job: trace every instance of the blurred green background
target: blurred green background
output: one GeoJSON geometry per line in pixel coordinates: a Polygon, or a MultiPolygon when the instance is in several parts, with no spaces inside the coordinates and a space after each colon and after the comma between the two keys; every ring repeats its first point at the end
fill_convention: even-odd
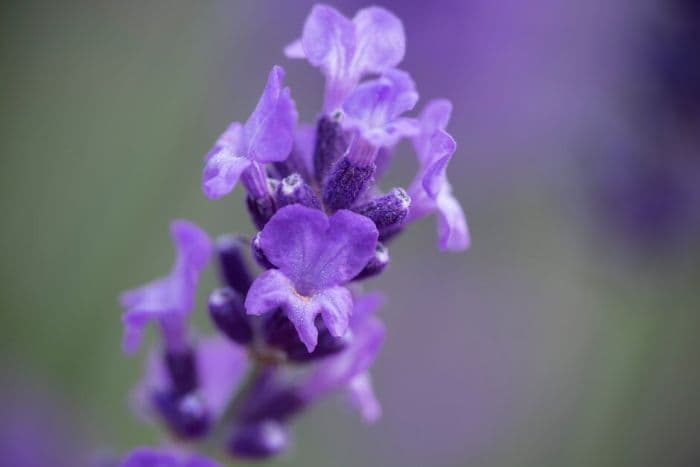
{"type": "MultiPolygon", "coordinates": [[[[403,67],[415,75],[423,100],[445,96],[455,102],[451,131],[461,146],[449,176],[468,216],[474,245],[465,255],[437,253],[432,219],[421,223],[392,246],[393,267],[370,287],[385,289],[390,301],[383,313],[390,335],[373,373],[385,416],[376,426],[366,427],[337,400],[324,403],[295,426],[295,449],[276,462],[280,465],[455,466],[699,466],[697,438],[700,429],[698,350],[699,310],[697,241],[660,254],[629,248],[628,242],[599,227],[588,203],[579,163],[590,146],[584,141],[592,122],[605,126],[640,78],[630,59],[649,18],[658,12],[656,2],[539,2],[387,2],[404,21],[409,47],[403,67]]],[[[199,188],[203,154],[230,120],[245,118],[255,104],[271,64],[283,64],[302,118],[311,122],[320,106],[322,79],[304,63],[285,60],[281,48],[297,36],[312,2],[62,1],[4,1],[0,7],[0,212],[0,360],[6,401],[40,398],[59,413],[58,429],[72,440],[61,447],[69,454],[122,453],[136,445],[160,443],[160,431],[139,421],[128,409],[128,393],[140,376],[143,357],[129,358],[120,353],[121,324],[116,295],[165,272],[173,259],[167,231],[169,219],[183,217],[203,225],[212,235],[228,231],[252,232],[238,192],[219,202],[207,202],[199,188]]],[[[415,168],[406,153],[390,179],[405,186],[415,168]]],[[[210,270],[200,290],[201,300],[216,282],[210,270]]],[[[338,6],[349,15],[363,4],[343,1],[338,6]]],[[[203,331],[210,328],[201,307],[195,318],[203,331]]]]}

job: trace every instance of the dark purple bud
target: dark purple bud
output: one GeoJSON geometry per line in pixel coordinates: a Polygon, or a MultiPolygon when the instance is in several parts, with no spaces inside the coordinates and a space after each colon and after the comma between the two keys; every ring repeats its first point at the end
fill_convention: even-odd
{"type": "Polygon", "coordinates": [[[383,272],[390,263],[390,259],[388,250],[382,243],[378,242],[376,246],[375,253],[373,257],[369,261],[365,267],[353,280],[359,280],[375,276],[383,272]]]}
{"type": "Polygon", "coordinates": [[[253,256],[256,261],[260,267],[267,269],[271,269],[275,267],[267,258],[260,244],[260,232],[258,232],[253,238],[251,242],[251,248],[253,256]]]}
{"type": "Polygon", "coordinates": [[[337,353],[344,349],[350,341],[350,332],[341,337],[335,337],[331,335],[321,317],[317,317],[315,324],[318,330],[318,342],[314,351],[310,354],[299,338],[298,333],[293,325],[282,311],[278,310],[267,315],[263,321],[262,330],[265,341],[269,346],[277,348],[285,352],[289,360],[299,363],[314,361],[337,353]]]}
{"type": "Polygon", "coordinates": [[[195,355],[192,349],[188,349],[178,352],[170,351],[165,354],[165,361],[172,385],[173,392],[180,395],[192,392],[198,387],[198,378],[195,355]]]}
{"type": "Polygon", "coordinates": [[[340,124],[334,119],[324,116],[318,120],[313,159],[316,181],[322,182],[333,164],[343,156],[347,150],[348,144],[347,138],[340,124]]]}
{"type": "Polygon", "coordinates": [[[285,421],[302,411],[308,403],[298,395],[297,388],[279,379],[275,368],[268,368],[256,377],[252,386],[238,412],[238,420],[244,424],[251,424],[266,420],[285,421]]]}
{"type": "Polygon", "coordinates": [[[314,191],[303,179],[297,172],[284,178],[278,186],[276,193],[276,198],[278,209],[291,204],[299,204],[311,208],[320,209],[320,203],[314,191]]]}
{"type": "Polygon", "coordinates": [[[246,197],[246,205],[253,222],[259,230],[262,230],[266,224],[274,214],[277,208],[274,198],[271,194],[267,194],[261,197],[255,198],[248,194],[246,197]]]}
{"type": "Polygon", "coordinates": [[[244,253],[247,248],[247,242],[243,237],[230,234],[219,236],[216,242],[219,258],[219,271],[222,282],[235,290],[244,296],[246,295],[253,281],[244,253]]]}
{"type": "Polygon", "coordinates": [[[254,459],[265,459],[277,455],[287,448],[289,441],[288,433],[285,427],[279,422],[272,420],[266,420],[259,423],[237,426],[228,441],[228,449],[231,454],[239,458],[254,459]]]}
{"type": "Polygon", "coordinates": [[[383,233],[390,232],[402,223],[408,212],[410,204],[410,198],[404,189],[400,188],[394,188],[388,194],[375,199],[352,210],[371,219],[375,224],[381,236],[383,233]]]}
{"type": "Polygon", "coordinates": [[[209,414],[202,400],[194,393],[179,395],[171,391],[158,392],[153,395],[153,402],[159,413],[173,433],[183,438],[193,439],[200,438],[206,434],[210,427],[210,419],[209,414]]]}
{"type": "Polygon", "coordinates": [[[229,287],[215,289],[209,296],[208,305],[210,315],[219,330],[231,339],[239,344],[246,345],[252,341],[253,337],[253,331],[250,323],[250,319],[245,310],[244,305],[244,301],[241,295],[229,287]]]}
{"type": "Polygon", "coordinates": [[[334,210],[344,209],[352,206],[368,188],[373,179],[373,175],[376,168],[375,164],[371,162],[367,165],[359,165],[347,158],[343,158],[335,164],[324,185],[323,197],[325,205],[334,210]]]}

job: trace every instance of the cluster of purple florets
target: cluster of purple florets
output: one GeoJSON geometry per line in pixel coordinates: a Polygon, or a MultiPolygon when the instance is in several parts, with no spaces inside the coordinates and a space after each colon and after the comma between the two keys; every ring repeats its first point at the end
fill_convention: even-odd
{"type": "MultiPolygon", "coordinates": [[[[245,187],[247,207],[258,233],[251,238],[230,234],[212,242],[204,231],[188,221],[174,221],[170,230],[178,255],[169,275],[122,295],[125,351],[132,353],[140,347],[148,323],[158,324],[162,343],[152,351],[144,379],[135,390],[134,403],[140,413],[163,423],[177,440],[213,440],[235,458],[264,458],[280,454],[289,444],[288,428],[293,419],[324,396],[344,390],[367,423],[377,419],[381,412],[368,371],[384,341],[384,326],[375,315],[383,300],[379,293],[363,293],[360,281],[382,273],[390,263],[387,243],[414,221],[434,213],[437,217],[440,249],[456,251],[467,249],[469,241],[466,221],[444,172],[457,146],[445,129],[452,109],[448,100],[429,101],[419,118],[405,116],[419,98],[410,74],[396,68],[405,53],[403,24],[392,13],[377,7],[362,9],[350,20],[329,6],[316,5],[308,15],[301,38],[284,49],[288,57],[303,58],[322,71],[326,79],[324,108],[315,125],[298,123],[296,107],[289,88],[283,86],[284,71],[278,65],[272,69],[259,102],[246,123],[231,123],[206,156],[202,185],[205,195],[214,200],[229,194],[239,182],[245,187]],[[188,316],[195,308],[196,285],[211,256],[217,257],[221,286],[209,295],[208,312],[219,333],[211,337],[193,336],[188,326],[188,316]],[[402,138],[413,141],[420,169],[408,189],[394,188],[383,194],[376,185],[402,138]]],[[[199,467],[217,465],[210,460],[190,455],[180,442],[161,449],[139,448],[125,459],[124,466],[165,465],[199,467]]]]}

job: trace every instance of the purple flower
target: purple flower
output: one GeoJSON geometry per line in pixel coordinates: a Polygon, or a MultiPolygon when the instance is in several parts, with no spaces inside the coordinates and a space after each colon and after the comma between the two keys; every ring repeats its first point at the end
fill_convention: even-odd
{"type": "Polygon", "coordinates": [[[381,414],[381,409],[373,391],[368,370],[374,361],[383,343],[385,332],[383,324],[373,315],[383,302],[382,296],[378,294],[368,294],[356,300],[350,324],[353,339],[345,350],[336,355],[323,360],[309,377],[302,385],[299,391],[302,398],[308,402],[312,402],[328,394],[342,389],[346,389],[353,405],[357,407],[366,422],[375,422],[381,414]]]}
{"type": "Polygon", "coordinates": [[[285,54],[291,58],[306,58],[312,65],[321,69],[326,79],[325,102],[325,111],[330,114],[341,106],[345,98],[366,74],[379,74],[399,64],[405,53],[405,37],[401,21],[389,11],[379,7],[371,7],[359,10],[351,21],[334,8],[323,4],[314,6],[306,20],[301,39],[295,41],[285,48],[285,54]]]}
{"type": "MultiPolygon", "coordinates": [[[[419,98],[413,78],[397,68],[406,51],[402,22],[382,7],[360,9],[352,20],[327,5],[315,5],[306,20],[301,38],[284,49],[289,57],[306,59],[325,75],[324,107],[315,125],[297,124],[297,111],[289,89],[283,85],[284,69],[274,66],[254,111],[245,123],[232,122],[205,157],[202,188],[207,197],[215,200],[231,192],[240,179],[246,191],[245,203],[255,228],[251,239],[226,234],[217,241],[220,286],[209,295],[208,308],[219,337],[192,340],[187,321],[195,303],[196,285],[213,249],[207,234],[186,221],[173,222],[172,231],[178,257],[170,275],[123,295],[126,352],[135,352],[143,339],[146,325],[153,319],[160,326],[163,340],[148,357],[145,375],[134,392],[135,412],[150,420],[158,419],[178,442],[202,441],[205,448],[221,442],[229,457],[260,460],[277,456],[290,446],[289,424],[319,400],[342,390],[367,423],[379,419],[381,412],[369,371],[384,341],[385,327],[374,314],[383,300],[379,294],[359,295],[357,282],[383,273],[391,261],[386,243],[411,221],[436,212],[441,245],[444,250],[466,249],[469,239],[465,219],[444,172],[457,146],[445,129],[452,109],[448,101],[432,101],[419,119],[407,117],[419,98]],[[377,186],[396,145],[404,138],[412,138],[419,159],[419,171],[408,191],[398,187],[386,192],[377,186]],[[263,270],[256,278],[247,263],[251,256],[263,270]],[[252,367],[249,383],[241,385],[252,367]]],[[[124,467],[213,467],[215,462],[169,447],[163,450],[139,448],[121,463],[124,467]]]]}
{"type": "Polygon", "coordinates": [[[281,177],[285,177],[294,173],[298,173],[306,180],[313,180],[313,155],[316,136],[316,132],[313,125],[306,123],[299,123],[295,129],[292,149],[288,158],[282,162],[275,163],[275,167],[281,177]]]}
{"type": "Polygon", "coordinates": [[[205,158],[206,164],[204,169],[202,187],[207,197],[217,199],[231,192],[239,179],[243,176],[247,189],[257,196],[262,196],[267,190],[265,173],[260,164],[283,161],[287,158],[292,148],[297,117],[297,112],[288,87],[283,87],[284,69],[275,65],[270,72],[266,86],[255,109],[245,124],[233,122],[219,138],[205,158]]]}
{"type": "Polygon", "coordinates": [[[121,304],[126,310],[123,316],[125,327],[123,346],[125,352],[134,353],[142,343],[145,326],[152,320],[158,320],[168,350],[181,351],[186,347],[186,320],[189,313],[194,307],[195,293],[200,274],[207,264],[212,252],[212,244],[207,234],[192,222],[178,219],[171,224],[171,235],[177,251],[177,258],[169,275],[136,289],[125,292],[120,298],[121,304]]]}
{"type": "Polygon", "coordinates": [[[357,130],[363,139],[375,147],[390,147],[396,145],[401,138],[407,136],[413,136],[418,134],[418,122],[414,119],[400,116],[405,112],[413,109],[419,97],[415,87],[415,83],[407,72],[396,69],[388,69],[380,78],[362,83],[349,96],[342,106],[345,113],[343,124],[344,128],[357,130]]]}
{"type": "MultiPolygon", "coordinates": [[[[242,381],[249,367],[249,363],[245,349],[222,336],[215,336],[204,339],[198,343],[195,354],[199,380],[199,385],[192,397],[197,397],[204,403],[204,407],[210,416],[215,420],[223,414],[234,393],[242,381]]],[[[162,353],[155,349],[149,356],[144,377],[134,390],[134,407],[138,413],[152,419],[153,408],[151,403],[155,394],[169,392],[174,383],[162,357],[162,353]]]]}
{"type": "Polygon", "coordinates": [[[409,189],[411,204],[407,221],[415,220],[434,212],[438,213],[438,242],[440,249],[450,251],[461,251],[467,249],[471,243],[465,216],[459,203],[453,195],[451,186],[446,175],[446,169],[456,149],[456,142],[444,129],[448,123],[452,106],[448,100],[434,100],[429,102],[420,117],[420,132],[412,139],[420,166],[417,175],[409,189]]]}
{"type": "Polygon", "coordinates": [[[342,126],[354,137],[347,151],[347,155],[335,163],[325,181],[323,196],[326,207],[333,209],[352,208],[373,184],[376,167],[375,161],[380,148],[395,146],[402,137],[417,135],[419,130],[417,120],[399,116],[414,106],[418,98],[413,81],[407,73],[396,69],[390,69],[378,79],[363,83],[349,96],[344,105],[345,115],[342,126]]]}
{"type": "Polygon", "coordinates": [[[260,235],[260,245],[267,259],[279,269],[272,269],[261,274],[252,285],[245,302],[246,309],[249,314],[258,315],[272,311],[278,307],[283,308],[288,318],[294,325],[302,341],[310,352],[316,347],[318,331],[314,323],[316,316],[321,315],[332,336],[340,337],[346,332],[353,301],[349,290],[342,286],[358,274],[374,254],[378,233],[372,221],[365,217],[342,209],[329,218],[321,211],[299,205],[290,205],[279,210],[267,224],[260,235]]]}
{"type": "Polygon", "coordinates": [[[135,449],[129,453],[119,467],[219,467],[218,463],[202,456],[185,454],[172,450],[168,450],[156,449],[148,447],[141,447],[135,449]]]}

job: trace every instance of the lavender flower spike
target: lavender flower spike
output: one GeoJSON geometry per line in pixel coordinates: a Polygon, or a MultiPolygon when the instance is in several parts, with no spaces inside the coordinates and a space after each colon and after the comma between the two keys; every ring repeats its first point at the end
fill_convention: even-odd
{"type": "Polygon", "coordinates": [[[438,213],[438,244],[440,249],[448,251],[463,251],[470,246],[470,238],[465,216],[459,203],[453,195],[451,186],[446,175],[446,169],[456,149],[456,142],[444,129],[448,123],[451,111],[451,103],[446,100],[434,100],[428,103],[420,118],[421,132],[412,139],[420,165],[419,172],[408,190],[412,201],[406,221],[410,222],[434,212],[438,213]]]}
{"type": "Polygon", "coordinates": [[[275,65],[270,72],[266,86],[255,109],[245,124],[233,121],[206,156],[202,185],[205,195],[211,199],[217,199],[231,192],[241,176],[246,175],[246,187],[258,198],[267,192],[266,177],[260,164],[283,161],[287,158],[292,148],[297,117],[297,112],[288,87],[283,87],[284,69],[275,65]]]}
{"type": "Polygon", "coordinates": [[[125,331],[123,342],[123,350],[128,353],[134,353],[141,344],[145,327],[151,320],[159,320],[166,346],[170,350],[177,352],[186,349],[186,317],[193,308],[197,284],[200,274],[207,264],[213,249],[212,244],[207,234],[193,223],[179,219],[171,224],[171,235],[177,251],[177,259],[169,275],[139,288],[125,292],[120,298],[121,304],[126,310],[123,316],[125,331]]]}
{"type": "Polygon", "coordinates": [[[326,79],[325,110],[329,115],[341,106],[346,97],[366,74],[381,74],[386,70],[396,66],[403,59],[405,52],[405,36],[401,21],[389,11],[379,7],[369,7],[358,11],[351,21],[334,8],[320,4],[313,7],[305,22],[302,37],[285,48],[285,54],[291,58],[305,58],[314,66],[320,68],[326,79]]]}
{"type": "Polygon", "coordinates": [[[260,234],[260,245],[267,259],[279,269],[272,269],[261,274],[252,285],[245,302],[248,314],[261,315],[281,306],[295,327],[301,340],[310,352],[317,346],[318,333],[314,321],[317,315],[321,315],[332,336],[340,337],[346,332],[353,302],[350,291],[343,286],[362,270],[374,253],[378,232],[372,221],[366,217],[344,210],[338,211],[329,218],[321,211],[296,204],[279,209],[260,234]]]}
{"type": "Polygon", "coordinates": [[[145,447],[133,449],[126,457],[119,467],[219,467],[219,464],[207,458],[196,455],[190,455],[168,450],[161,450],[145,447]]]}

